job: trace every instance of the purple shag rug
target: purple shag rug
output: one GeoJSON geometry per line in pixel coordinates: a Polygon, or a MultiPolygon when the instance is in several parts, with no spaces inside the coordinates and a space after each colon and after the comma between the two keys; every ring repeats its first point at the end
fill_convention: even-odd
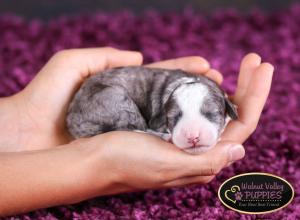
{"type": "Polygon", "coordinates": [[[212,67],[220,70],[225,76],[224,87],[230,92],[234,91],[240,61],[247,52],[257,52],[267,61],[275,64],[275,73],[271,93],[256,131],[245,144],[246,152],[245,159],[222,171],[211,184],[125,194],[109,197],[101,197],[72,205],[44,209],[6,219],[135,219],[253,219],[257,218],[268,219],[300,219],[300,97],[300,5],[295,5],[286,10],[267,14],[254,10],[249,15],[242,15],[234,10],[223,10],[208,16],[194,12],[188,9],[180,13],[166,13],[160,14],[154,11],[148,11],[137,17],[127,11],[110,14],[100,12],[94,15],[58,18],[46,23],[36,20],[26,21],[22,18],[11,15],[0,15],[0,96],[7,96],[17,92],[27,84],[55,51],[66,48],[79,47],[98,47],[110,45],[118,48],[138,50],[144,54],[146,62],[191,55],[200,55],[211,61],[212,67]],[[218,199],[217,194],[218,187],[226,179],[234,175],[252,171],[260,171],[272,173],[284,177],[295,187],[295,198],[289,206],[275,213],[262,215],[243,215],[225,208],[218,199]]]}

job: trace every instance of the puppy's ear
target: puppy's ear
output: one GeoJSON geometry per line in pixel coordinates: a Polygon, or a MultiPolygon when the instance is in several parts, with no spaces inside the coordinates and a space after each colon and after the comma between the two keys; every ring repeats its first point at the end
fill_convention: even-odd
{"type": "Polygon", "coordinates": [[[228,116],[232,119],[234,120],[238,119],[238,116],[237,107],[229,100],[227,94],[225,97],[225,111],[228,116]]]}

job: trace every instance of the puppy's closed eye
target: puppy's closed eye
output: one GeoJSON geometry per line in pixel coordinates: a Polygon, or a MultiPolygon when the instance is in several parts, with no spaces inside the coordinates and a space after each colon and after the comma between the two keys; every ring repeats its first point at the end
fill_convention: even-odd
{"type": "Polygon", "coordinates": [[[216,122],[219,116],[220,118],[221,114],[219,111],[214,111],[216,112],[204,112],[203,114],[209,121],[216,122]]]}

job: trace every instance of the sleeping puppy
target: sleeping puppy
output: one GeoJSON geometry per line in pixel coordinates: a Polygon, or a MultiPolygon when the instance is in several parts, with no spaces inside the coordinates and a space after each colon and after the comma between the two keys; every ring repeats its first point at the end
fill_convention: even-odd
{"type": "Polygon", "coordinates": [[[88,137],[106,132],[118,130],[128,130],[145,132],[157,135],[166,140],[172,142],[179,148],[190,153],[197,153],[205,151],[215,145],[228,121],[237,118],[237,114],[235,106],[229,101],[226,95],[215,82],[203,76],[196,76],[181,70],[171,70],[155,68],[150,68],[138,66],[134,67],[128,67],[114,68],[92,76],[84,82],[79,90],[75,95],[69,107],[66,120],[67,127],[70,133],[75,138],[88,137]]]}

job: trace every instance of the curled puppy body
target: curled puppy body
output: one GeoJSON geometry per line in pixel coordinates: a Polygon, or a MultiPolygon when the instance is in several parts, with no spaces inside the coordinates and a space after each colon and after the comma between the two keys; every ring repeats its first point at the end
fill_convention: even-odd
{"type": "Polygon", "coordinates": [[[69,132],[74,138],[87,137],[106,132],[117,130],[129,130],[140,131],[154,134],[171,141],[179,148],[191,153],[198,153],[206,150],[215,145],[226,124],[228,118],[237,119],[237,114],[236,109],[216,83],[203,76],[198,76],[179,70],[172,70],[134,66],[128,67],[114,68],[92,76],[84,82],[72,101],[69,107],[66,122],[69,132]]]}

